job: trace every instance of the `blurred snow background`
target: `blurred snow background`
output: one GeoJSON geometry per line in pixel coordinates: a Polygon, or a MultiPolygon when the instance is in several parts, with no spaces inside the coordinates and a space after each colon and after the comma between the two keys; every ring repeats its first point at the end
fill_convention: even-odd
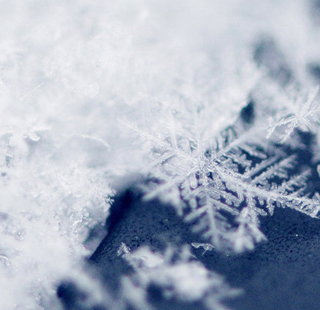
{"type": "MultiPolygon", "coordinates": [[[[0,309],[60,309],[55,294],[56,284],[65,276],[83,277],[81,269],[81,259],[92,252],[84,246],[90,228],[104,224],[113,195],[112,184],[116,178],[145,168],[144,152],[136,145],[129,128],[123,122],[135,123],[142,127],[162,127],[161,110],[169,106],[179,110],[183,104],[187,112],[184,122],[192,121],[194,111],[206,107],[202,126],[216,132],[233,123],[246,103],[251,92],[257,90],[257,86],[269,82],[263,71],[256,68],[252,58],[254,46],[261,35],[270,36],[279,44],[301,88],[309,88],[314,84],[306,69],[309,63],[319,61],[319,31],[316,18],[312,18],[310,2],[298,0],[237,1],[183,0],[172,1],[148,0],[129,1],[49,0],[1,0],[0,5],[0,229],[0,309]]],[[[282,95],[276,87],[273,95],[282,95]]]]}

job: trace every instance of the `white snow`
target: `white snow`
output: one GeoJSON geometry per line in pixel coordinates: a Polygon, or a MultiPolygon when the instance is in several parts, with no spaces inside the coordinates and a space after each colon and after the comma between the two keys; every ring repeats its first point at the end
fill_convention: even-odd
{"type": "MultiPolygon", "coordinates": [[[[60,309],[55,294],[56,286],[63,277],[70,275],[83,280],[80,261],[90,253],[83,245],[89,229],[97,225],[103,225],[113,195],[112,184],[117,177],[146,168],[145,151],[136,146],[136,135],[124,123],[134,124],[158,132],[167,120],[159,119],[160,112],[170,107],[174,111],[185,105],[191,131],[193,114],[212,106],[197,126],[205,137],[232,123],[245,105],[249,93],[258,82],[263,72],[259,72],[252,62],[252,48],[257,37],[262,33],[270,34],[278,41],[295,73],[305,87],[312,85],[303,69],[309,61],[318,60],[318,34],[307,9],[306,2],[301,0],[258,1],[163,0],[139,1],[57,0],[0,0],[0,259],[0,309],[60,309]]],[[[200,296],[203,289],[200,281],[197,290],[191,290],[194,271],[202,273],[197,265],[181,265],[172,267],[177,278],[172,279],[178,292],[191,299],[200,296]]]]}

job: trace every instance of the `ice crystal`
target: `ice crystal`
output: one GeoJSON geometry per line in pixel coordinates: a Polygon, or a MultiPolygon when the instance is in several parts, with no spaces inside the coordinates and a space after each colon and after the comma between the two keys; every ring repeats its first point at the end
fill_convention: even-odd
{"type": "Polygon", "coordinates": [[[258,215],[272,214],[275,205],[287,206],[316,217],[319,212],[318,203],[307,197],[306,184],[310,173],[307,169],[296,172],[297,176],[291,176],[296,162],[295,150],[285,152],[275,144],[268,143],[264,136],[265,132],[260,120],[249,129],[240,119],[235,126],[230,126],[215,137],[210,135],[211,142],[204,142],[200,131],[191,132],[180,120],[180,114],[185,113],[181,109],[175,116],[174,121],[171,110],[168,117],[162,118],[167,121],[167,131],[162,130],[163,137],[136,129],[139,134],[147,141],[150,151],[151,162],[149,168],[151,181],[147,190],[146,199],[150,199],[158,195],[176,206],[180,214],[189,213],[184,220],[195,223],[195,231],[204,233],[214,246],[228,250],[233,249],[238,252],[255,247],[253,242],[260,242],[265,238],[258,228],[259,224],[258,215]],[[236,226],[231,225],[230,216],[235,218],[236,226]]]}
{"type": "Polygon", "coordinates": [[[277,118],[277,120],[270,120],[269,131],[268,129],[267,138],[269,138],[278,127],[285,128],[283,133],[281,135],[281,142],[285,142],[294,131],[297,127],[303,131],[308,132],[306,131],[316,132],[316,128],[319,124],[319,112],[320,114],[319,102],[316,98],[318,93],[319,88],[318,87],[310,93],[307,99],[302,98],[298,98],[295,102],[291,102],[286,100],[283,102],[287,102],[279,112],[273,119],[277,118]]]}

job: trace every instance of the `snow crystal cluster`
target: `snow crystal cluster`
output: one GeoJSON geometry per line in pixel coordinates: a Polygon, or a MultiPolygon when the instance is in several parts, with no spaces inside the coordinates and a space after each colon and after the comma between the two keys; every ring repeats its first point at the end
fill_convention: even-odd
{"type": "Polygon", "coordinates": [[[150,283],[164,288],[164,294],[166,298],[176,297],[183,301],[191,302],[200,300],[205,303],[208,309],[221,310],[229,309],[223,305],[222,300],[234,297],[242,293],[240,290],[232,289],[226,285],[220,276],[207,270],[203,265],[197,262],[190,260],[191,256],[188,247],[185,247],[180,254],[178,260],[174,261],[173,258],[175,253],[173,249],[168,248],[164,257],[157,253],[152,252],[148,247],[140,247],[137,251],[124,253],[123,258],[135,269],[136,273],[131,277],[124,277],[122,282],[123,292],[123,296],[134,304],[138,305],[137,309],[153,309],[147,304],[146,289],[150,283]],[[137,289],[137,283],[139,288],[141,289],[137,289]]]}
{"type": "MultiPolygon", "coordinates": [[[[55,291],[60,279],[66,275],[83,278],[81,260],[93,252],[88,240],[90,230],[103,226],[114,194],[113,183],[120,177],[139,172],[149,181],[145,189],[147,199],[158,197],[172,204],[183,219],[194,224],[195,231],[201,233],[209,246],[221,251],[243,252],[266,238],[259,229],[259,217],[273,212],[274,206],[290,207],[314,217],[319,217],[319,195],[312,181],[318,178],[317,167],[319,160],[319,96],[317,88],[320,79],[319,28],[320,5],[317,1],[287,0],[272,1],[148,0],[129,1],[49,0],[2,1],[0,5],[0,269],[0,309],[59,309],[55,291]]],[[[173,294],[194,299],[206,289],[221,282],[199,266],[182,262],[167,268],[162,278],[157,277],[158,269],[147,267],[136,276],[142,287],[155,280],[174,288],[173,294]],[[194,274],[199,274],[197,289],[190,288],[194,274]]],[[[127,280],[129,298],[131,281],[127,280]]]]}

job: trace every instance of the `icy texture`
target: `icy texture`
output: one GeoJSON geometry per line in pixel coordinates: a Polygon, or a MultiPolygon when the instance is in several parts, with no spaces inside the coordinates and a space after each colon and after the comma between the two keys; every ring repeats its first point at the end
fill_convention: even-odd
{"type": "MultiPolygon", "coordinates": [[[[89,229],[103,222],[107,215],[114,179],[133,171],[142,171],[158,177],[161,170],[166,169],[164,176],[174,176],[167,186],[175,185],[173,201],[179,206],[181,185],[189,181],[191,190],[196,188],[195,167],[208,171],[206,152],[228,126],[233,126],[251,97],[255,100],[259,128],[257,138],[266,137],[268,125],[273,141],[284,141],[288,145],[299,148],[299,143],[291,137],[294,128],[316,131],[318,124],[318,111],[311,96],[302,113],[292,115],[291,98],[303,98],[315,89],[317,69],[314,65],[309,73],[310,64],[318,63],[319,32],[317,26],[317,16],[310,17],[310,6],[308,1],[211,1],[207,0],[193,1],[137,1],[41,0],[7,1],[1,0],[0,5],[0,163],[1,170],[0,207],[1,238],[0,243],[1,309],[52,309],[56,307],[54,285],[62,276],[72,274],[82,280],[76,263],[89,253],[83,246],[89,229]],[[178,161],[170,165],[161,165],[169,156],[170,150],[178,161]],[[138,135],[152,144],[136,144],[138,135]],[[279,64],[274,66],[270,58],[278,60],[279,64]],[[154,155],[158,156],[158,162],[149,159],[154,155]]],[[[237,219],[240,228],[234,247],[239,251],[252,247],[254,242],[264,239],[258,229],[257,209],[252,201],[258,192],[257,181],[251,176],[246,198],[249,208],[244,208],[237,219]]],[[[273,189],[265,177],[260,179],[264,192],[261,200],[276,202],[279,196],[297,191],[305,186],[304,172],[299,171],[299,178],[280,193],[269,194],[273,189]]],[[[236,191],[236,184],[242,180],[234,166],[216,168],[231,148],[219,153],[215,169],[224,169],[224,178],[217,177],[214,181],[216,185],[223,179],[229,190],[240,195],[244,190],[236,191]]],[[[314,215],[317,210],[309,199],[302,207],[289,201],[290,206],[314,215]]],[[[237,162],[249,175],[258,165],[245,169],[246,159],[238,155],[237,162]]],[[[273,166],[273,175],[288,169],[292,163],[274,169],[275,161],[263,167],[273,166]]],[[[274,148],[268,149],[268,141],[259,141],[268,154],[274,154],[274,148]]],[[[230,240],[229,229],[208,231],[221,233],[230,240]]],[[[197,207],[192,196],[184,198],[190,206],[197,207]]],[[[224,204],[227,211],[238,212],[236,208],[224,204]]],[[[248,141],[246,132],[239,144],[248,141]]],[[[284,204],[288,202],[283,196],[280,202],[284,204]]],[[[208,174],[204,173],[204,180],[208,180],[208,174]]]]}
{"type": "Polygon", "coordinates": [[[224,279],[216,273],[210,272],[200,263],[191,260],[191,256],[188,247],[183,248],[177,260],[172,258],[177,254],[174,250],[169,248],[166,252],[164,257],[157,253],[152,252],[148,247],[141,247],[132,253],[128,252],[123,254],[123,258],[133,267],[135,273],[129,277],[124,277],[122,282],[123,296],[130,301],[138,309],[152,309],[148,304],[146,298],[146,290],[148,286],[153,285],[161,287],[164,291],[165,298],[169,299],[175,297],[182,301],[193,302],[200,301],[205,304],[207,309],[220,310],[229,310],[223,304],[223,300],[234,297],[242,293],[240,290],[230,288],[224,281],[224,279]]]}

